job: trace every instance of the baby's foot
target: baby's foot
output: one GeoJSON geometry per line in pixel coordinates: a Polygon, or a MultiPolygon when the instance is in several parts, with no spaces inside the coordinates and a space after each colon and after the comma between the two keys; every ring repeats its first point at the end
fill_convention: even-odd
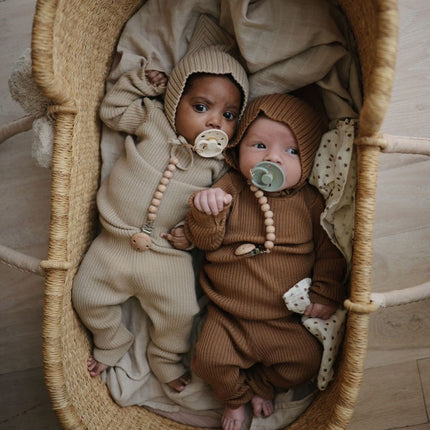
{"type": "Polygon", "coordinates": [[[168,385],[168,386],[178,392],[182,392],[191,381],[191,376],[190,372],[186,372],[185,374],[178,378],[166,384],[168,385]]]}
{"type": "Polygon", "coordinates": [[[90,374],[90,376],[94,377],[100,374],[110,366],[107,365],[99,362],[92,356],[88,358],[87,363],[87,367],[90,374]]]}
{"type": "Polygon", "coordinates": [[[254,395],[251,401],[254,416],[257,417],[267,417],[271,415],[274,411],[274,406],[272,401],[270,400],[264,399],[258,395],[254,395]]]}
{"type": "Polygon", "coordinates": [[[243,405],[238,408],[234,409],[226,407],[223,414],[221,421],[223,430],[241,430],[243,424],[245,420],[245,406],[243,405]]]}

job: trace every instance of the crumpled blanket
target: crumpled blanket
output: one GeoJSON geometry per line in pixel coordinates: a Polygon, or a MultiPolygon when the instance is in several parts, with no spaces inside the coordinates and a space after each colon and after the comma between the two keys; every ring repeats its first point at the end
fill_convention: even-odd
{"type": "MultiPolygon", "coordinates": [[[[331,124],[330,131],[324,136],[320,151],[324,163],[315,163],[311,180],[321,191],[329,203],[322,219],[322,224],[346,258],[350,260],[352,241],[352,226],[343,222],[348,218],[352,220],[355,179],[353,145],[354,122],[361,107],[361,99],[358,66],[354,54],[354,43],[345,18],[334,0],[207,0],[177,0],[174,8],[169,0],[148,0],[127,23],[120,37],[112,69],[106,84],[108,89],[125,71],[140,67],[144,60],[149,62],[149,67],[169,74],[175,64],[185,53],[200,14],[207,14],[236,39],[245,66],[249,72],[251,99],[261,94],[292,91],[312,83],[317,85],[331,124]],[[321,176],[327,174],[327,163],[337,166],[336,174],[331,172],[331,180],[320,181],[321,176]],[[348,162],[335,164],[338,154],[350,155],[348,162]],[[349,182],[337,185],[339,176],[348,178],[349,182]],[[340,213],[341,223],[336,222],[340,213]]],[[[176,393],[160,385],[150,371],[146,358],[136,354],[133,347],[115,367],[109,369],[103,376],[115,401],[121,405],[143,405],[191,425],[204,426],[219,425],[220,405],[210,394],[207,386],[196,377],[183,393],[176,393]]],[[[297,400],[294,389],[276,398],[277,412],[270,421],[248,417],[249,428],[271,429],[288,426],[312,401],[312,389],[297,400]],[[282,409],[288,402],[287,413],[282,409]]],[[[113,164],[123,151],[125,136],[103,125],[101,144],[102,164],[102,180],[108,175],[113,164]]],[[[123,308],[125,320],[130,330],[135,333],[137,349],[142,350],[147,342],[147,319],[140,307],[132,298],[123,308]]]]}
{"type": "MultiPolygon", "coordinates": [[[[317,385],[320,390],[325,390],[329,382],[333,379],[334,373],[333,366],[341,343],[343,338],[346,315],[346,309],[338,309],[329,319],[325,320],[318,318],[312,318],[302,315],[302,323],[310,333],[311,333],[323,344],[323,355],[317,379],[317,385]]],[[[282,296],[288,309],[293,312],[303,314],[307,306],[311,303],[309,299],[309,290],[313,280],[307,277],[296,284],[282,296]]]]}

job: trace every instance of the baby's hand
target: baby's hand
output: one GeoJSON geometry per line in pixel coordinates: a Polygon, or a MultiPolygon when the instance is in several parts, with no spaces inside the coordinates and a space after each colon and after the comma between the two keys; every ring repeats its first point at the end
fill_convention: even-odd
{"type": "Polygon", "coordinates": [[[150,84],[156,86],[165,87],[167,84],[167,77],[165,73],[155,70],[149,70],[145,72],[145,74],[146,78],[150,84]]]}
{"type": "Polygon", "coordinates": [[[177,249],[184,250],[188,249],[191,245],[191,244],[185,236],[184,231],[184,229],[181,225],[180,227],[174,228],[168,233],[163,233],[162,232],[161,237],[167,240],[171,243],[173,247],[177,249]]]}
{"type": "Polygon", "coordinates": [[[211,188],[202,191],[196,194],[194,198],[194,205],[199,211],[204,212],[209,215],[218,215],[224,208],[227,205],[232,201],[232,196],[219,188],[211,188]]]}
{"type": "Polygon", "coordinates": [[[320,318],[324,320],[325,320],[331,317],[333,313],[335,313],[337,309],[337,306],[333,305],[328,305],[317,303],[311,303],[305,310],[304,315],[305,315],[312,318],[320,318]]]}

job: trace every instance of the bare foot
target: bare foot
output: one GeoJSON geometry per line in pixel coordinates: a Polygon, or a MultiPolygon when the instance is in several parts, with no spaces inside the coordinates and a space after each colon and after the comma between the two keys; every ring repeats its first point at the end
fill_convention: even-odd
{"type": "Polygon", "coordinates": [[[99,362],[92,356],[88,358],[87,363],[87,367],[90,374],[90,376],[94,377],[99,375],[110,366],[107,365],[99,362]]]}
{"type": "Polygon", "coordinates": [[[191,381],[191,376],[190,372],[186,373],[180,377],[168,383],[166,384],[173,389],[178,392],[182,392],[191,381]]]}
{"type": "Polygon", "coordinates": [[[265,399],[255,394],[251,400],[251,402],[253,409],[253,413],[255,417],[267,417],[271,415],[274,411],[274,406],[272,401],[270,400],[265,399]]]}
{"type": "Polygon", "coordinates": [[[223,430],[241,430],[243,424],[245,420],[245,406],[243,405],[236,409],[233,409],[226,407],[223,414],[221,421],[223,430]]]}

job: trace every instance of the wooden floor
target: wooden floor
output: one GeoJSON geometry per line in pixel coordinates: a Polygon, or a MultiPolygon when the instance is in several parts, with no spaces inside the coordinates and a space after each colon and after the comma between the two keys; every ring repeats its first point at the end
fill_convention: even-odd
{"type": "MultiPolygon", "coordinates": [[[[397,429],[421,430],[430,429],[430,301],[425,301],[379,311],[371,317],[368,352],[362,388],[351,424],[348,428],[352,430],[374,430],[397,429]]],[[[380,163],[375,232],[373,275],[373,291],[379,292],[418,285],[430,279],[430,158],[421,156],[382,155],[380,163]]],[[[25,429],[40,430],[61,428],[51,408],[43,379],[41,329],[43,306],[43,279],[33,275],[27,275],[0,264],[0,430],[25,429]]],[[[32,133],[25,133],[0,145],[0,243],[25,251],[42,258],[46,255],[49,217],[49,171],[34,165],[31,158],[32,133]]],[[[398,62],[392,101],[383,126],[383,132],[398,135],[430,137],[430,0],[399,0],[400,20],[400,32],[398,62]]],[[[0,125],[23,114],[21,107],[11,100],[8,89],[7,80],[16,59],[30,43],[31,24],[36,0],[0,0],[0,125]]]]}

